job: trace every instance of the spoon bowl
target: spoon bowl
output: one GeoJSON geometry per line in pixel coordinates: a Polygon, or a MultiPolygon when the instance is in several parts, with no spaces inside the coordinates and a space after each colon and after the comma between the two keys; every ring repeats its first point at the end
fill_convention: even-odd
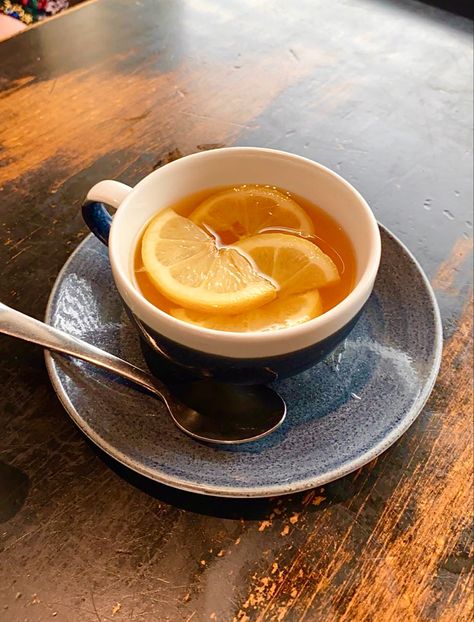
{"type": "Polygon", "coordinates": [[[286,404],[279,394],[265,385],[244,386],[218,382],[210,380],[200,380],[179,385],[173,387],[173,395],[179,399],[182,409],[172,408],[170,412],[177,426],[192,437],[200,441],[224,444],[237,444],[257,440],[266,436],[278,428],[282,423],[286,414],[286,404]]]}

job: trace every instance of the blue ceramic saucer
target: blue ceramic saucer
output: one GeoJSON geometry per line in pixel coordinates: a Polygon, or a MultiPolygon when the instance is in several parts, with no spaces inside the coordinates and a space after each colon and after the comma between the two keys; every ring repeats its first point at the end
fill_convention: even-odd
{"type": "MultiPolygon", "coordinates": [[[[288,403],[288,415],[282,427],[271,436],[253,443],[227,448],[203,445],[189,438],[176,428],[160,402],[112,376],[86,363],[46,353],[47,367],[54,387],[67,412],[82,431],[103,450],[128,467],[158,482],[192,492],[230,497],[263,497],[287,494],[321,485],[343,476],[369,462],[396,441],[413,422],[423,407],[433,387],[439,368],[442,345],[441,325],[438,308],[431,288],[419,265],[405,247],[382,227],[382,261],[374,292],[360,320],[343,345],[319,365],[297,376],[274,383],[275,387],[288,403]]],[[[74,252],[59,275],[50,297],[46,322],[145,368],[136,333],[130,325],[115,289],[105,247],[91,235],[74,252]]]]}

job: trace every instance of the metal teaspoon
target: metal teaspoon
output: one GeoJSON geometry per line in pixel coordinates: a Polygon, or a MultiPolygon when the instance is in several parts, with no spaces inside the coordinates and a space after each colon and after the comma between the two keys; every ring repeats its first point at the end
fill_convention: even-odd
{"type": "Polygon", "coordinates": [[[242,386],[216,382],[211,380],[201,380],[179,384],[179,398],[160,380],[130,363],[66,333],[0,303],[0,332],[27,341],[40,345],[45,348],[81,359],[115,373],[147,389],[159,398],[164,403],[177,427],[190,436],[204,442],[223,444],[237,444],[257,440],[276,430],[284,421],[286,414],[286,404],[279,394],[264,385],[242,386]],[[185,404],[193,404],[194,408],[185,404]]]}

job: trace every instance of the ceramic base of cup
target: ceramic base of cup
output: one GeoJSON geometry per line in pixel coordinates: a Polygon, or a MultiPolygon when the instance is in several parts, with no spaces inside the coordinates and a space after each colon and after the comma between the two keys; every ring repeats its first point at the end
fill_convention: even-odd
{"type": "Polygon", "coordinates": [[[265,358],[231,358],[203,353],[177,343],[154,331],[139,320],[127,309],[128,316],[139,330],[142,352],[148,367],[152,373],[170,383],[177,383],[202,378],[212,378],[219,381],[237,384],[265,384],[275,380],[292,376],[308,369],[322,360],[344,340],[354,327],[363,311],[363,309],[343,327],[334,334],[310,347],[283,355],[265,358]]]}

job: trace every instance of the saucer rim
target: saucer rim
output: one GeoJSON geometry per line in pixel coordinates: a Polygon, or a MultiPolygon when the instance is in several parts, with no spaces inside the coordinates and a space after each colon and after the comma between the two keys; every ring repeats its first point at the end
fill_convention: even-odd
{"type": "MultiPolygon", "coordinates": [[[[62,356],[45,349],[44,354],[46,366],[53,388],[67,413],[82,432],[96,445],[107,454],[125,466],[145,477],[161,484],[188,492],[210,496],[230,498],[263,498],[293,494],[325,485],[343,477],[361,468],[379,456],[396,442],[409,428],[415,421],[425,406],[435,385],[441,364],[443,347],[443,334],[440,310],[431,284],[420,264],[403,242],[386,227],[379,223],[381,231],[399,245],[419,272],[430,300],[434,318],[434,330],[433,361],[430,373],[420,393],[411,407],[404,416],[387,435],[371,448],[352,460],[323,474],[294,481],[288,484],[259,487],[226,487],[192,483],[182,478],[161,474],[151,469],[145,468],[102,438],[85,422],[74,406],[59,379],[55,365],[55,357],[62,356]]],[[[56,279],[49,297],[45,315],[45,322],[51,324],[56,294],[71,263],[76,255],[94,234],[90,234],[76,247],[63,266],[56,279]]]]}

